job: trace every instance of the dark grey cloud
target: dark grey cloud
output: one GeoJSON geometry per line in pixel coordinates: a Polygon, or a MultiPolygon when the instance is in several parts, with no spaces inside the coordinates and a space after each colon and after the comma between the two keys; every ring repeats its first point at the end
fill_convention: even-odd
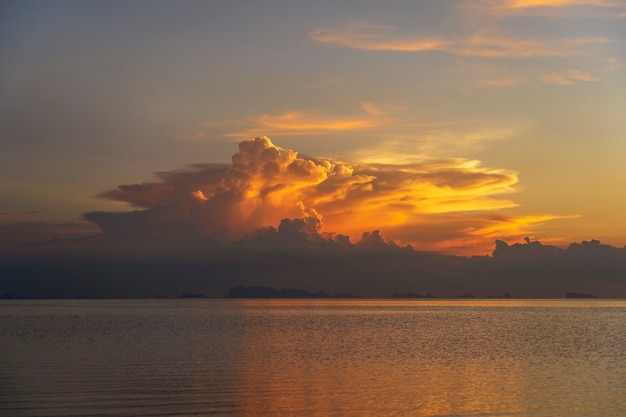
{"type": "MultiPolygon", "coordinates": [[[[40,222],[20,222],[0,224],[0,290],[17,296],[52,297],[111,297],[176,296],[182,293],[202,293],[213,296],[223,296],[234,285],[271,286],[277,288],[298,288],[329,293],[349,293],[373,297],[386,297],[394,293],[430,293],[438,297],[454,297],[465,292],[479,296],[498,295],[507,292],[516,297],[562,297],[567,291],[607,297],[626,297],[626,249],[605,245],[595,240],[574,243],[565,249],[532,241],[511,244],[497,240],[492,256],[461,257],[422,252],[387,238],[386,233],[375,224],[356,239],[325,229],[324,215],[351,198],[354,210],[343,214],[349,220],[368,208],[368,192],[385,198],[397,190],[396,184],[417,183],[458,190],[498,187],[514,179],[505,173],[452,170],[447,162],[433,171],[375,165],[352,168],[344,164],[298,156],[295,152],[278,150],[266,137],[241,143],[230,165],[210,164],[192,166],[185,170],[157,173],[158,181],[127,185],[102,193],[100,197],[126,203],[126,211],[85,213],[83,222],[59,224],[40,222]],[[299,200],[303,195],[319,205],[311,205],[299,200]]],[[[450,218],[433,213],[431,218],[438,228],[450,218]]],[[[466,219],[444,227],[459,228],[466,219]]],[[[393,231],[401,232],[399,223],[393,231]]],[[[404,204],[402,198],[394,204],[404,204]]]]}
{"type": "Polygon", "coordinates": [[[330,293],[349,293],[372,297],[387,297],[394,293],[412,292],[452,298],[467,292],[479,297],[497,296],[507,292],[518,298],[563,298],[568,291],[606,297],[626,297],[626,249],[603,244],[595,240],[575,243],[563,249],[533,241],[511,244],[497,241],[493,256],[459,257],[422,252],[387,241],[378,231],[367,232],[354,244],[345,236],[320,232],[316,218],[283,219],[278,228],[270,227],[236,241],[225,242],[203,239],[174,241],[167,248],[160,244],[146,247],[145,241],[105,236],[86,238],[50,240],[27,255],[0,257],[0,290],[21,297],[72,297],[76,296],[107,297],[177,296],[183,293],[202,293],[211,296],[224,296],[234,285],[255,286],[271,286],[275,288],[299,288],[330,293]],[[136,245],[141,245],[144,251],[138,251],[136,245]],[[58,246],[51,253],[50,246],[58,246]]]}

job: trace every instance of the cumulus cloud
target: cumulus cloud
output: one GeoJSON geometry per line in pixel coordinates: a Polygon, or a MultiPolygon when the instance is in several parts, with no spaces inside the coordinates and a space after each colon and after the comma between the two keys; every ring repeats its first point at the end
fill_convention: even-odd
{"type": "Polygon", "coordinates": [[[96,223],[106,233],[118,235],[204,236],[227,240],[239,238],[262,227],[278,224],[283,218],[306,217],[315,216],[314,208],[303,203],[307,196],[315,194],[316,187],[331,177],[336,181],[343,177],[352,177],[341,183],[346,192],[358,187],[366,179],[354,174],[343,164],[301,158],[292,150],[281,151],[267,138],[263,137],[239,143],[239,152],[234,155],[230,165],[208,165],[196,166],[189,170],[158,174],[160,181],[146,184],[124,185],[101,195],[105,198],[130,204],[142,210],[116,213],[100,212],[86,213],[85,218],[96,223]]]}
{"type": "Polygon", "coordinates": [[[492,213],[517,205],[512,200],[500,198],[515,191],[517,173],[483,167],[479,161],[462,159],[444,159],[398,164],[366,163],[348,163],[319,158],[302,157],[295,151],[278,148],[266,136],[240,142],[230,165],[196,165],[187,170],[157,173],[157,182],[121,186],[100,195],[106,199],[127,203],[133,210],[121,212],[92,212],[84,215],[85,219],[94,223],[109,236],[137,239],[172,239],[205,238],[226,241],[248,238],[269,227],[275,227],[282,237],[306,227],[306,236],[337,242],[348,236],[354,240],[375,229],[404,245],[426,242],[425,236],[437,236],[431,246],[442,247],[463,236],[473,236],[464,244],[475,245],[482,230],[475,225],[494,223],[492,213]],[[459,214],[453,230],[443,220],[459,214]],[[302,223],[284,223],[284,219],[301,219],[302,223]],[[438,231],[428,230],[428,225],[439,225],[438,231]]]}

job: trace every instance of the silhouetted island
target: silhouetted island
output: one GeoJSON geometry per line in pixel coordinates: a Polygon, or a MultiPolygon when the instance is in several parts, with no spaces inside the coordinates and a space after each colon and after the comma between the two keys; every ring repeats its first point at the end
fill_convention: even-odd
{"type": "Polygon", "coordinates": [[[436,298],[430,293],[425,294],[427,295],[423,295],[412,292],[409,292],[405,293],[396,293],[392,294],[390,298],[401,299],[416,299],[427,298],[427,299],[436,298]]]}
{"type": "Polygon", "coordinates": [[[475,298],[475,296],[469,293],[464,293],[459,295],[458,294],[457,298],[470,299],[475,298]]]}
{"type": "Polygon", "coordinates": [[[498,298],[499,299],[510,299],[513,297],[507,292],[506,292],[502,295],[498,295],[500,296],[495,297],[492,295],[488,295],[487,298],[490,299],[498,298]]]}
{"type": "Polygon", "coordinates": [[[572,292],[567,292],[565,298],[587,299],[594,298],[600,298],[597,296],[588,294],[572,292]]]}
{"type": "Polygon", "coordinates": [[[198,293],[182,293],[179,298],[207,298],[206,295],[198,293]]]}
{"type": "Polygon", "coordinates": [[[324,292],[315,292],[315,293],[302,289],[290,289],[282,288],[278,290],[271,287],[249,286],[251,287],[238,286],[234,286],[224,298],[310,298],[314,299],[337,298],[362,298],[362,297],[348,293],[338,293],[332,296],[324,292]]]}

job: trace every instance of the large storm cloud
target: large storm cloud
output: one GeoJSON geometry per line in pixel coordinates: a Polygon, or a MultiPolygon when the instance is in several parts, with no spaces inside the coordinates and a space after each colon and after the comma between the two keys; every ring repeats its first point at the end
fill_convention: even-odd
{"type": "Polygon", "coordinates": [[[314,218],[319,220],[322,232],[344,234],[355,240],[365,232],[379,228],[388,238],[419,247],[421,243],[445,249],[447,241],[455,242],[456,246],[475,246],[477,239],[483,238],[491,246],[492,236],[482,236],[473,225],[496,222],[501,225],[508,223],[486,214],[500,209],[516,206],[514,202],[499,197],[512,191],[518,176],[513,172],[482,167],[476,160],[449,159],[399,165],[352,163],[300,156],[296,151],[278,148],[266,136],[241,142],[229,165],[195,165],[186,170],[159,173],[155,182],[120,186],[101,195],[107,199],[127,203],[133,210],[118,212],[91,212],[84,215],[86,219],[96,224],[106,235],[139,239],[204,237],[224,241],[231,241],[254,235],[260,228],[277,227],[284,218],[314,218]],[[446,218],[462,212],[467,222],[456,220],[454,230],[436,220],[446,218]]]}

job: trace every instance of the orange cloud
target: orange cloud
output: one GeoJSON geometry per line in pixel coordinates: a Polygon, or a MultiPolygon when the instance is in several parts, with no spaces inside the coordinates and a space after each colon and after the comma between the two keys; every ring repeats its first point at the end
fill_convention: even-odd
{"type": "Polygon", "coordinates": [[[469,9],[474,9],[481,12],[489,12],[506,16],[509,15],[531,15],[551,17],[559,17],[580,15],[589,17],[591,13],[601,17],[619,17],[626,7],[623,1],[615,0],[483,0],[475,1],[473,0],[462,3],[462,7],[469,9]]]}
{"type": "MultiPolygon", "coordinates": [[[[503,214],[496,211],[482,212],[454,212],[421,216],[418,221],[411,224],[405,224],[400,227],[391,227],[384,231],[386,237],[402,244],[408,241],[415,249],[457,255],[473,255],[490,254],[493,249],[493,242],[497,239],[512,241],[518,241],[529,235],[533,236],[546,222],[554,220],[577,218],[577,215],[532,215],[516,216],[503,214]]],[[[566,238],[553,237],[547,240],[558,244],[568,243],[566,238]]]]}
{"type": "Polygon", "coordinates": [[[483,121],[471,121],[467,120],[446,126],[434,126],[417,132],[411,128],[411,134],[396,134],[395,138],[352,152],[350,156],[352,160],[370,163],[406,163],[425,160],[425,154],[432,158],[436,156],[465,153],[469,150],[474,151],[483,147],[486,142],[510,139],[519,135],[531,128],[533,124],[527,120],[518,120],[507,123],[483,121]]]}
{"type": "Polygon", "coordinates": [[[495,87],[493,88],[502,87],[509,87],[513,86],[518,85],[523,81],[518,78],[494,78],[492,79],[485,80],[480,83],[480,87],[495,87]]]}
{"type": "Polygon", "coordinates": [[[369,101],[364,101],[360,103],[361,111],[350,115],[332,116],[317,112],[297,110],[291,110],[276,114],[266,113],[257,116],[217,123],[206,123],[204,128],[192,133],[178,136],[179,139],[199,139],[217,135],[243,140],[253,137],[270,136],[278,137],[285,136],[302,136],[338,134],[350,132],[365,132],[369,134],[384,129],[387,133],[392,130],[441,126],[445,123],[433,122],[409,122],[398,117],[403,110],[402,106],[392,105],[379,105],[369,101]]]}
{"type": "Polygon", "coordinates": [[[550,6],[560,6],[572,4],[577,4],[581,2],[574,0],[514,0],[513,1],[505,2],[507,1],[501,2],[506,4],[510,7],[517,8],[533,7],[550,6]]]}
{"type": "Polygon", "coordinates": [[[417,52],[430,51],[439,51],[463,56],[493,58],[500,57],[523,58],[555,56],[569,56],[577,54],[581,47],[592,44],[609,42],[603,38],[584,38],[542,39],[516,39],[506,38],[493,33],[479,33],[460,39],[453,39],[401,36],[395,36],[393,27],[359,23],[352,23],[340,28],[330,28],[320,27],[309,33],[310,38],[320,43],[343,46],[358,49],[377,51],[417,52]]]}
{"type": "MultiPolygon", "coordinates": [[[[461,251],[459,241],[475,249],[482,244],[492,246],[495,224],[504,224],[493,217],[495,212],[516,206],[514,202],[500,197],[513,192],[518,176],[513,172],[483,167],[477,160],[447,159],[399,164],[362,163],[352,164],[324,159],[301,157],[293,150],[281,150],[266,137],[258,137],[241,143],[230,165],[199,165],[190,170],[159,174],[160,182],[122,186],[102,195],[109,199],[126,202],[142,209],[120,213],[95,212],[86,214],[85,218],[95,223],[106,233],[139,238],[152,237],[211,237],[223,240],[232,240],[251,235],[268,226],[277,226],[285,218],[313,219],[323,232],[338,233],[356,238],[365,232],[377,229],[386,237],[425,248],[426,241],[431,249],[461,251]]],[[[514,224],[517,232],[530,230],[533,222],[511,218],[508,224],[514,224]]]]}
{"type": "Polygon", "coordinates": [[[579,6],[610,7],[617,7],[624,6],[623,2],[621,2],[610,0],[486,0],[479,3],[494,6],[492,7],[519,9],[545,7],[556,7],[579,6]]]}
{"type": "Polygon", "coordinates": [[[200,200],[204,201],[208,200],[208,199],[201,190],[197,190],[192,192],[191,191],[191,195],[197,199],[200,200]]]}
{"type": "Polygon", "coordinates": [[[577,81],[590,82],[595,82],[599,80],[599,79],[589,74],[576,70],[567,70],[567,71],[551,73],[545,73],[540,76],[540,79],[545,83],[564,85],[570,85],[577,81]]]}
{"type": "Polygon", "coordinates": [[[367,118],[358,118],[354,117],[336,118],[323,117],[319,115],[306,114],[302,112],[294,111],[278,115],[264,114],[258,117],[256,120],[260,126],[259,129],[263,129],[267,131],[277,131],[283,133],[308,133],[321,130],[326,131],[340,131],[361,129],[373,127],[377,124],[374,120],[367,118]]]}
{"type": "MultiPolygon", "coordinates": [[[[622,64],[621,63],[619,59],[615,57],[612,57],[608,59],[608,63],[607,67],[609,71],[613,71],[621,67],[622,64]]],[[[626,14],[623,16],[626,17],[626,14]]]]}

